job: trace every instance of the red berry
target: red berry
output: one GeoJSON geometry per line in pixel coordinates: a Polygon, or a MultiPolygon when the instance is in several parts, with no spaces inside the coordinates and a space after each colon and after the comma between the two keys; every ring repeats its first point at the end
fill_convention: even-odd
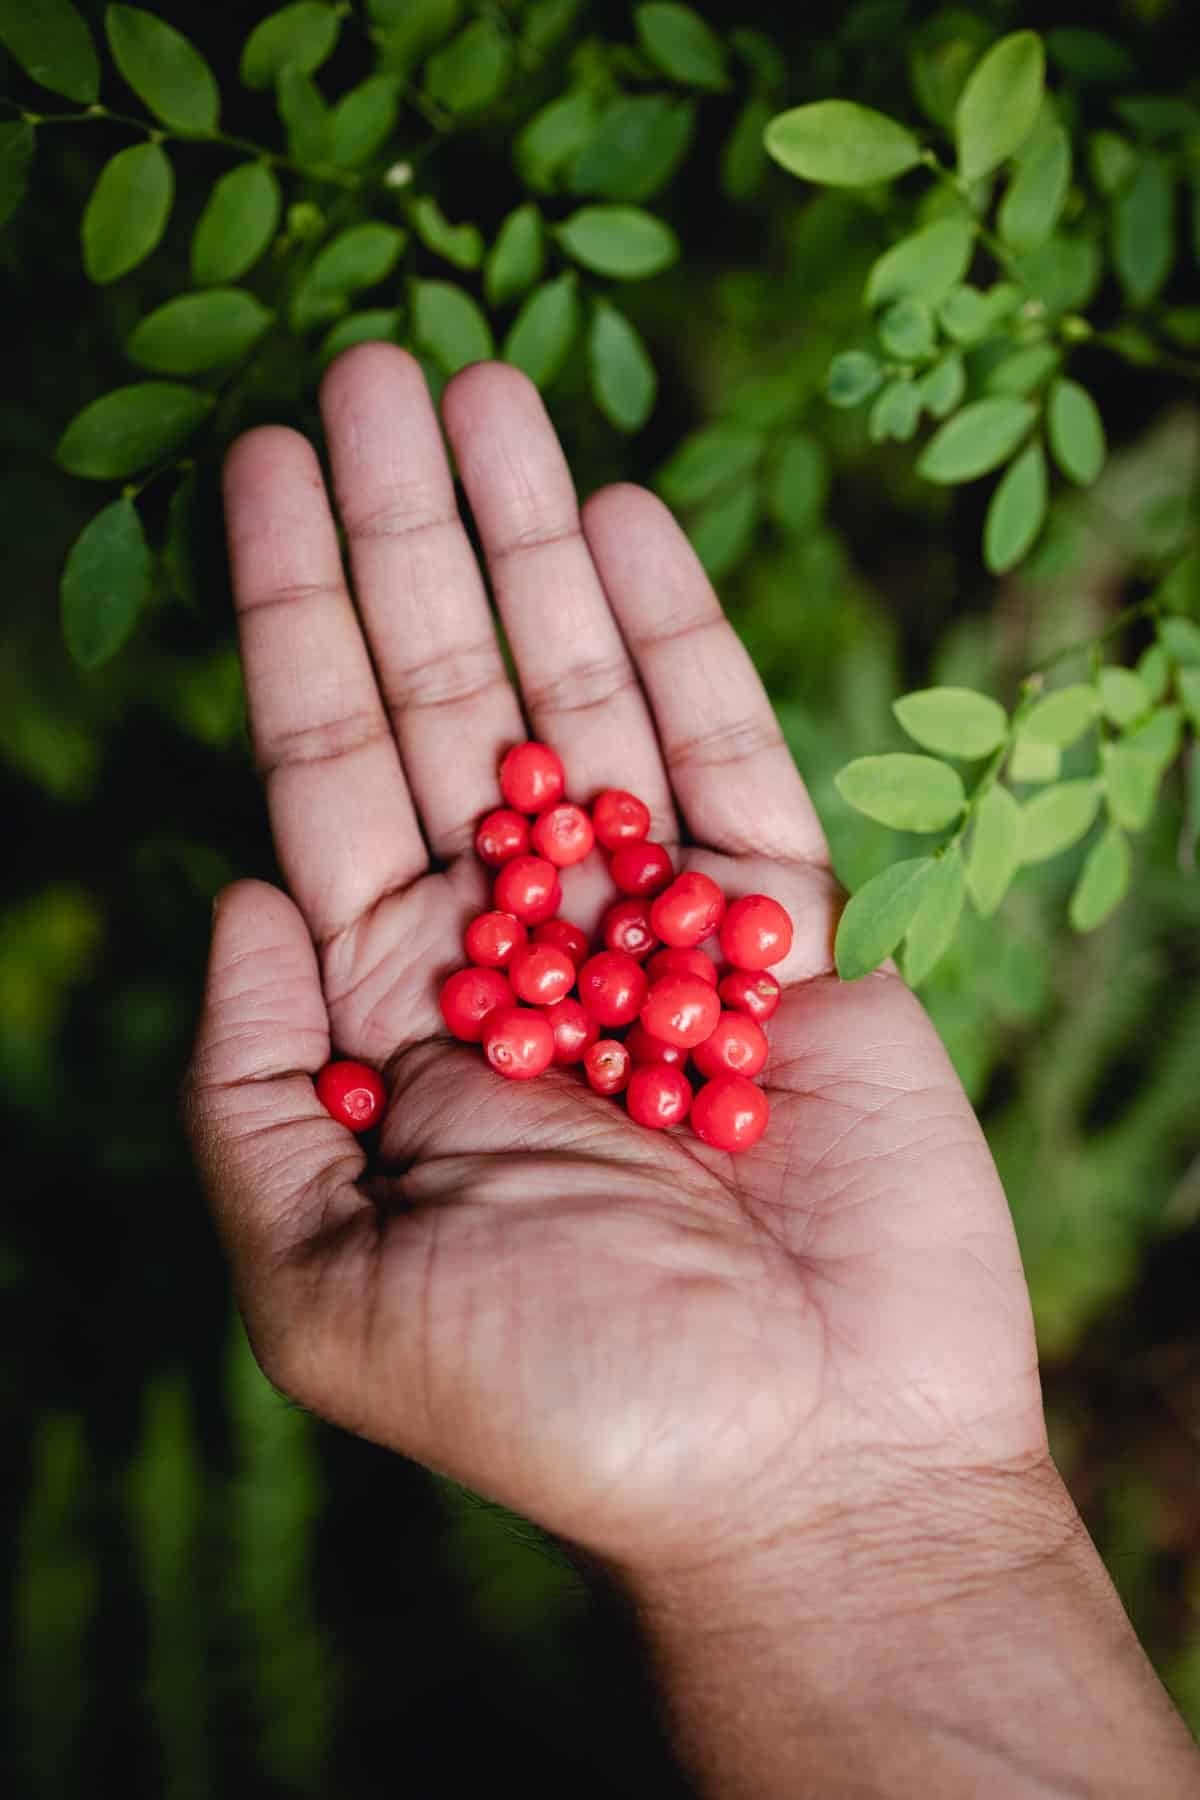
{"type": "Polygon", "coordinates": [[[499,779],[502,794],[508,805],[523,813],[537,813],[555,804],[562,796],[565,784],[564,769],[559,757],[549,746],[534,741],[517,744],[506,753],[500,764],[499,779]]]}
{"type": "Polygon", "coordinates": [[[756,971],[782,961],[792,946],[793,928],[789,915],[779,903],[765,895],[750,895],[733,902],[728,908],[720,930],[721,950],[727,961],[739,969],[756,971]]]}
{"type": "Polygon", "coordinates": [[[508,968],[508,976],[517,999],[532,1005],[549,1006],[563,999],[575,984],[576,974],[575,965],[565,952],[551,945],[535,943],[521,946],[514,953],[508,968]]]}
{"type": "Polygon", "coordinates": [[[521,855],[504,864],[498,872],[494,885],[494,901],[497,909],[511,913],[527,924],[536,924],[549,919],[556,913],[562,897],[558,873],[552,864],[539,857],[521,855]]]}
{"type": "Polygon", "coordinates": [[[477,853],[486,864],[498,867],[515,856],[527,853],[530,848],[531,836],[528,820],[519,813],[506,807],[488,813],[478,825],[475,842],[477,853]]]}
{"type": "Polygon", "coordinates": [[[587,935],[579,926],[560,918],[554,918],[538,924],[534,927],[532,934],[533,941],[550,944],[564,951],[571,959],[577,969],[588,958],[590,947],[587,935]]]}
{"type": "Polygon", "coordinates": [[[613,850],[621,843],[638,841],[647,837],[651,823],[649,810],[639,798],[624,790],[607,789],[598,794],[592,804],[592,819],[597,841],[607,849],[613,850]]]}
{"type": "Polygon", "coordinates": [[[585,859],[593,847],[595,839],[592,821],[582,808],[572,803],[563,802],[550,807],[538,815],[532,828],[532,845],[537,854],[559,867],[570,866],[585,859]]]}
{"type": "Polygon", "coordinates": [[[718,929],[725,910],[724,894],[716,882],[699,871],[685,871],[653,902],[651,916],[655,933],[667,946],[684,948],[696,946],[718,929]]]}
{"type": "Polygon", "coordinates": [[[380,1117],[385,1102],[385,1092],[382,1080],[375,1070],[357,1061],[342,1060],[329,1063],[316,1075],[315,1086],[317,1097],[332,1117],[354,1133],[362,1133],[370,1129],[380,1117]]]}
{"type": "Polygon", "coordinates": [[[646,897],[657,893],[668,885],[674,875],[674,867],[669,854],[662,845],[645,841],[620,843],[613,853],[610,862],[610,874],[614,884],[622,893],[637,897],[646,897]]]}
{"type": "Polygon", "coordinates": [[[751,1078],[760,1073],[767,1059],[768,1043],[761,1026],[752,1018],[741,1012],[723,1010],[711,1034],[692,1051],[695,1068],[706,1077],[714,1077],[727,1071],[751,1078]]]}
{"type": "Polygon", "coordinates": [[[588,1048],[599,1038],[599,1026],[576,998],[569,996],[541,1009],[551,1027],[555,1042],[554,1063],[558,1066],[568,1066],[581,1062],[588,1048]]]}
{"type": "Polygon", "coordinates": [[[768,1124],[770,1110],[768,1098],[762,1089],[743,1075],[728,1073],[719,1075],[700,1088],[692,1102],[691,1123],[696,1134],[710,1146],[730,1151],[748,1150],[760,1139],[768,1124]]]}
{"type": "Polygon", "coordinates": [[[495,1011],[486,1022],[483,1038],[484,1051],[488,1061],[495,1070],[509,1079],[522,1081],[532,1079],[544,1072],[553,1060],[555,1045],[554,1032],[542,1012],[518,1007],[511,1007],[495,1011]]]}
{"type": "Polygon", "coordinates": [[[630,898],[616,903],[607,910],[601,921],[600,933],[606,947],[611,950],[621,951],[641,962],[659,945],[651,925],[649,907],[646,901],[630,898]]]}
{"type": "Polygon", "coordinates": [[[720,1015],[720,1003],[715,989],[697,976],[670,976],[651,987],[640,1010],[640,1021],[651,1035],[684,1048],[690,1048],[701,1043],[711,1033],[720,1015]]]}
{"type": "Polygon", "coordinates": [[[489,1015],[498,1008],[513,1006],[513,992],[507,977],[498,970],[483,968],[466,968],[452,974],[440,990],[439,1003],[445,1024],[452,1035],[466,1042],[482,1042],[484,1024],[489,1015]]]}
{"type": "Polygon", "coordinates": [[[721,979],[718,989],[719,995],[726,1007],[745,1014],[761,1023],[769,1020],[780,1004],[782,991],[778,980],[767,971],[732,970],[721,979]]]}
{"type": "Polygon", "coordinates": [[[579,996],[586,1009],[601,1025],[615,1027],[630,1024],[638,1015],[647,992],[647,979],[641,967],[633,958],[622,952],[604,951],[593,956],[581,968],[578,975],[579,996]]]}
{"type": "Polygon", "coordinates": [[[684,1073],[678,1068],[659,1063],[646,1063],[634,1068],[628,1084],[626,1102],[629,1115],[636,1123],[652,1129],[664,1129],[678,1124],[688,1116],[692,1101],[692,1089],[684,1073]]]}
{"type": "Polygon", "coordinates": [[[626,1088],[630,1073],[630,1057],[625,1045],[615,1039],[605,1038],[597,1041],[588,1048],[583,1058],[585,1075],[591,1088],[599,1094],[614,1095],[626,1088]]]}
{"type": "Polygon", "coordinates": [[[711,958],[703,951],[697,948],[667,948],[656,953],[647,965],[647,976],[652,985],[670,975],[694,975],[716,988],[718,978],[718,971],[711,958]]]}
{"type": "Polygon", "coordinates": [[[629,1030],[624,1041],[635,1065],[647,1063],[660,1063],[682,1067],[687,1061],[688,1052],[683,1048],[652,1036],[638,1020],[629,1030]]]}
{"type": "Polygon", "coordinates": [[[476,966],[500,968],[509,962],[515,950],[527,940],[526,926],[508,912],[489,911],[482,913],[472,920],[466,929],[464,941],[467,957],[476,966]]]}

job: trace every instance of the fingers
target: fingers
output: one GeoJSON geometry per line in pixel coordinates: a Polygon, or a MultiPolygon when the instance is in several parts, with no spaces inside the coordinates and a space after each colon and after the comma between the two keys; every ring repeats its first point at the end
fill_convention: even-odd
{"type": "Polygon", "coordinates": [[[347,353],[333,364],[323,383],[321,398],[339,510],[347,533],[357,598],[387,708],[430,846],[441,857],[468,847],[478,815],[496,802],[496,767],[504,748],[526,736],[517,699],[506,677],[482,578],[456,506],[453,484],[424,376],[414,359],[394,347],[372,344],[347,353]]]}
{"type": "Polygon", "coordinates": [[[728,853],[825,861],[827,852],[821,827],[751,660],[726,618],[691,546],[665,506],[646,490],[624,485],[601,491],[584,508],[584,529],[598,570],[652,706],[660,743],[676,796],[694,838],[728,853]]]}
{"type": "Polygon", "coordinates": [[[426,865],[426,854],[364,642],[344,583],[337,540],[316,458],[306,440],[291,431],[266,427],[235,442],[224,467],[226,516],[251,731],[265,786],[280,864],[316,939],[325,942],[358,918],[385,893],[410,881],[426,865]]]}
{"type": "Polygon", "coordinates": [[[481,539],[494,591],[517,668],[525,709],[535,733],[553,744],[565,761],[570,793],[584,799],[603,786],[625,786],[640,794],[651,808],[657,833],[675,835],[670,793],[645,699],[581,531],[575,492],[563,454],[535,387],[521,372],[498,365],[478,365],[463,372],[448,386],[443,405],[446,425],[481,539]]]}

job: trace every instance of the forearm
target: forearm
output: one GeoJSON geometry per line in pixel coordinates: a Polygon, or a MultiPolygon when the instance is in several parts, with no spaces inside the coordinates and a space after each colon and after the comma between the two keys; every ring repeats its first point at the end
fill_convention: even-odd
{"type": "Polygon", "coordinates": [[[962,1799],[966,1796],[1200,1796],[1200,1755],[1138,1645],[1106,1573],[1057,1477],[1047,1470],[1015,1491],[945,1493],[924,1527],[903,1503],[864,1520],[829,1516],[737,1565],[715,1563],[685,1579],[634,1579],[629,1590],[679,1751],[701,1794],[714,1800],[962,1799]]]}

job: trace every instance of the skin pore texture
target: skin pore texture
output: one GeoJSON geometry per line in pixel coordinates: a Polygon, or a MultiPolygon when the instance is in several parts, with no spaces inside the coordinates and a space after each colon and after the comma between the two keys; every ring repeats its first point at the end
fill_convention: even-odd
{"type": "MultiPolygon", "coordinates": [[[[281,1390],[329,1420],[420,1460],[529,1517],[570,1545],[625,1602],[696,1793],[759,1800],[885,1796],[1200,1795],[1200,1768],[1189,1736],[1148,1665],[1048,1455],[1029,1302],[1006,1201],[972,1110],[921,1006],[892,972],[843,986],[831,972],[838,895],[818,820],[754,671],[681,532],[655,497],[626,485],[599,492],[582,511],[537,391],[514,369],[478,364],[448,384],[441,413],[521,687],[509,682],[423,374],[403,350],[372,344],[339,357],[322,384],[332,492],[309,445],[293,431],[264,427],[237,442],[226,465],[227,517],[252,734],[286,890],[243,881],[219,898],[205,1003],[187,1090],[188,1120],[255,1353],[281,1390]],[[645,798],[654,839],[729,895],[772,894],[796,922],[764,1073],[772,1124],[755,1148],[736,1157],[680,1132],[641,1130],[568,1068],[509,1083],[445,1031],[436,997],[488,888],[472,846],[505,750],[532,734],[563,755],[570,800],[620,788],[645,798]],[[311,1079],[334,1052],[380,1068],[388,1094],[378,1153],[368,1171],[363,1148],[321,1108],[311,1079]]],[[[562,872],[562,915],[593,931],[613,892],[598,851],[562,872]]]]}

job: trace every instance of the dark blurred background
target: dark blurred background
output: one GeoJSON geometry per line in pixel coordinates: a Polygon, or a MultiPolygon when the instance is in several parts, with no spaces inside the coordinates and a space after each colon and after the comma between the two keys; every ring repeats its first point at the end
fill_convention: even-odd
{"type": "MultiPolygon", "coordinates": [[[[603,1603],[533,1531],[399,1459],[316,1423],[272,1394],[249,1359],[177,1120],[177,1091],[200,993],[212,893],[231,876],[274,870],[262,806],[249,763],[210,461],[202,464],[192,597],[164,585],[124,653],[92,675],[67,660],[56,615],[59,568],[101,491],[55,470],[56,436],[84,401],[131,376],[120,347],[135,317],[186,285],[186,234],[223,159],[206,146],[178,150],[179,212],[158,258],[113,289],[89,288],[80,269],[76,223],[101,161],[129,135],[94,126],[43,134],[30,198],[1,238],[0,512],[6,600],[0,620],[0,807],[9,840],[0,913],[0,1094],[12,1162],[0,1246],[4,1306],[5,1612],[13,1793],[48,1800],[118,1782],[126,1796],[458,1794],[486,1776],[534,1795],[669,1794],[673,1781],[628,1643],[603,1603]]],[[[897,745],[890,699],[929,678],[978,684],[1010,700],[1021,672],[1058,645],[1102,628],[1194,517],[1200,412],[1177,378],[1095,356],[1086,363],[1115,451],[1099,490],[1058,505],[1046,543],[1017,579],[986,578],[977,551],[983,501],[918,483],[909,448],[868,446],[861,417],[831,413],[818,393],[829,354],[853,332],[863,272],[897,229],[879,209],[769,175],[743,204],[721,198],[717,171],[738,103],[705,101],[695,147],[661,202],[685,243],[681,265],[626,300],[653,350],[663,386],[651,426],[628,442],[599,419],[573,362],[547,396],[585,492],[616,476],[650,480],[683,434],[714,418],[749,418],[785,382],[833,467],[827,510],[802,534],[763,525],[723,581],[852,883],[880,868],[897,847],[836,800],[831,774],[849,756],[897,745]]],[[[1034,1293],[1055,1451],[1148,1651],[1192,1723],[1200,1723],[1200,1106],[1200,883],[1193,872],[1200,778],[1194,765],[1173,771],[1153,825],[1139,841],[1133,897],[1101,932],[1080,940],[1064,924],[1078,854],[1024,874],[997,921],[967,926],[926,994],[1002,1164],[1034,1293]]],[[[769,0],[703,6],[713,23],[761,26],[785,48],[789,101],[844,92],[911,117],[906,48],[937,8],[899,0],[783,9],[769,0]]],[[[1088,23],[1130,46],[1146,91],[1175,92],[1195,61],[1190,0],[978,4],[959,8],[997,28],[1088,23]]],[[[237,52],[265,6],[157,1],[155,9],[192,34],[222,78],[227,128],[276,143],[270,98],[238,93],[237,52]]],[[[521,196],[506,145],[522,109],[491,132],[492,155],[450,145],[433,167],[444,207],[491,232],[521,196]]],[[[300,346],[242,395],[239,423],[284,418],[315,432],[313,355],[300,346]]],[[[573,31],[629,38],[629,7],[583,4],[573,31]]],[[[320,79],[336,94],[357,77],[350,42],[320,79]]],[[[404,113],[397,153],[429,136],[419,116],[404,113]]],[[[5,59],[0,91],[27,101],[32,90],[5,59]]]]}

